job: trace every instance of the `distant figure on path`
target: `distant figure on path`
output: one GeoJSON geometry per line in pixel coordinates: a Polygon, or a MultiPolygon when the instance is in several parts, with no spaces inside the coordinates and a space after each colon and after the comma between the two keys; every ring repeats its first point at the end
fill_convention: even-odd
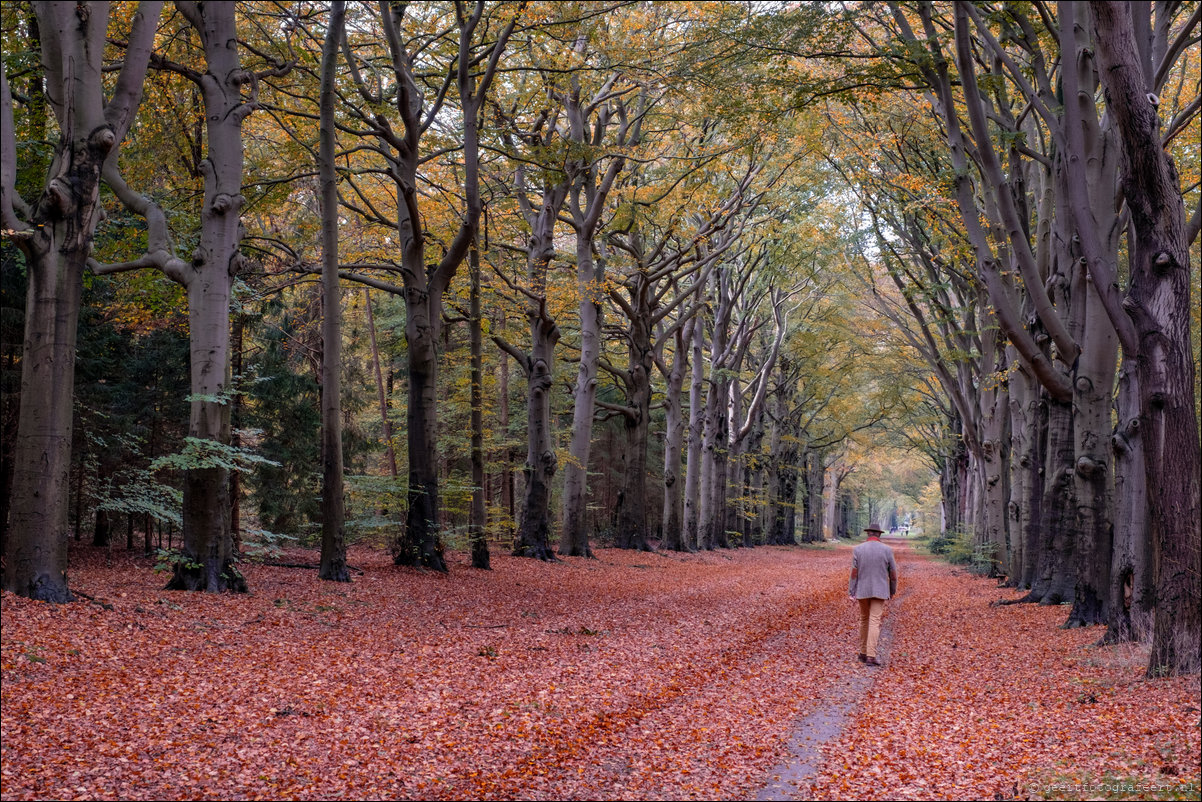
{"type": "Polygon", "coordinates": [[[860,648],[858,659],[870,666],[880,666],[875,655],[880,632],[880,623],[885,601],[897,593],[897,566],[892,548],[882,543],[879,538],[883,531],[878,523],[873,523],[865,529],[869,539],[854,548],[849,585],[849,599],[858,602],[860,611],[860,648]]]}

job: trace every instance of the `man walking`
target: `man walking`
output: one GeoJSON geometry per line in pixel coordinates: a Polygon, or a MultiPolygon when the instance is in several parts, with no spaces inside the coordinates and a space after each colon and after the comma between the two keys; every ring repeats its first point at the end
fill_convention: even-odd
{"type": "Polygon", "coordinates": [[[876,649],[880,631],[880,623],[885,601],[895,595],[897,590],[897,569],[893,549],[879,541],[883,530],[878,523],[872,523],[866,530],[868,540],[854,548],[849,586],[849,599],[858,602],[860,614],[860,648],[858,659],[870,666],[880,666],[876,656],[876,649]]]}

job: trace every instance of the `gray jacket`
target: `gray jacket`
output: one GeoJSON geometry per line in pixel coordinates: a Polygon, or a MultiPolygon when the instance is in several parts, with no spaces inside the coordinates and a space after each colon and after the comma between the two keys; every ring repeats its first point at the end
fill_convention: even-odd
{"type": "Polygon", "coordinates": [[[859,599],[871,598],[890,599],[897,591],[897,566],[892,548],[877,540],[869,540],[856,546],[853,551],[852,572],[849,584],[849,595],[859,599]]]}

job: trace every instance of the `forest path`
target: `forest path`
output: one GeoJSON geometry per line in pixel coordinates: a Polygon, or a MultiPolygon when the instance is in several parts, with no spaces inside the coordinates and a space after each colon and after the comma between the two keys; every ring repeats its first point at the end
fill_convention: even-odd
{"type": "MultiPolygon", "coordinates": [[[[815,709],[794,725],[786,749],[785,759],[768,773],[771,779],[753,798],[756,802],[770,802],[812,798],[812,787],[826,762],[822,747],[835,741],[843,732],[861,700],[876,680],[883,668],[857,664],[857,668],[850,669],[841,682],[834,683],[815,709]]],[[[910,590],[902,587],[897,596],[887,604],[888,610],[882,621],[877,654],[883,665],[888,666],[893,638],[894,614],[910,590]]],[[[900,563],[905,564],[910,553],[908,546],[893,539],[886,539],[894,548],[900,563]]],[[[904,570],[899,564],[899,574],[904,570]]]]}
{"type": "MultiPolygon", "coordinates": [[[[856,661],[857,608],[845,597],[851,550],[843,545],[653,554],[597,549],[598,560],[572,559],[552,564],[494,554],[492,572],[474,571],[464,554],[450,553],[450,576],[394,567],[386,553],[357,548],[350,561],[364,570],[348,585],[316,581],[315,572],[248,565],[249,596],[168,593],[147,559],[85,547],[72,549],[71,586],[96,598],[56,607],[2,593],[3,638],[0,642],[0,782],[5,800],[53,798],[742,799],[756,795],[780,764],[797,723],[841,728],[797,774],[813,798],[993,797],[1035,783],[1124,746],[1124,770],[1158,778],[1196,779],[1198,772],[1197,677],[1144,683],[1138,655],[1126,666],[1086,650],[1096,631],[1058,631],[1064,609],[989,605],[1015,594],[930,560],[900,551],[902,597],[885,614],[894,635],[884,668],[869,669],[856,661]]],[[[309,562],[314,555],[298,551],[288,561],[309,562]]]]}
{"type": "Polygon", "coordinates": [[[899,550],[901,592],[888,617],[891,633],[885,665],[874,672],[852,707],[834,699],[834,711],[846,713],[833,729],[813,728],[813,738],[827,738],[784,770],[805,775],[779,798],[832,799],[962,799],[1197,798],[1202,770],[1197,676],[1148,681],[1143,678],[1148,649],[1139,645],[1095,646],[1105,628],[1062,630],[1068,606],[997,605],[1023,595],[926,556],[899,550]]]}

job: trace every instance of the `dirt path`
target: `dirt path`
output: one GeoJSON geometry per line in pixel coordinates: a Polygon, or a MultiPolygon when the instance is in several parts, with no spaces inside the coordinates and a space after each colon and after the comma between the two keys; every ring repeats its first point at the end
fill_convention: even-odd
{"type": "MultiPolygon", "coordinates": [[[[884,668],[859,667],[848,672],[842,680],[832,685],[818,706],[794,725],[786,749],[785,758],[769,772],[770,781],[752,798],[757,802],[775,802],[779,800],[811,799],[813,785],[827,759],[821,748],[836,741],[842,734],[857,707],[884,668]]],[[[893,637],[893,622],[910,589],[902,588],[897,597],[889,602],[887,613],[883,619],[877,657],[886,667],[889,663],[893,637]]],[[[891,538],[886,541],[894,547],[899,559],[899,574],[905,570],[901,566],[909,562],[910,550],[906,542],[891,538]]]]}
{"type": "Polygon", "coordinates": [[[811,799],[1115,799],[1198,798],[1202,761],[1198,676],[1145,680],[1147,649],[1138,645],[1096,646],[1104,628],[1061,630],[1068,608],[996,604],[1022,595],[934,560],[903,557],[903,582],[907,592],[893,611],[891,657],[843,724],[841,733],[820,747],[824,759],[805,792],[811,799]]]}
{"type": "MultiPolygon", "coordinates": [[[[821,748],[836,741],[842,734],[860,702],[879,675],[881,669],[862,667],[857,671],[850,671],[843,680],[832,685],[819,706],[795,724],[786,748],[785,759],[769,772],[770,782],[752,798],[757,802],[775,802],[779,800],[811,799],[813,785],[827,759],[821,748]]],[[[879,659],[886,665],[889,661],[893,636],[893,616],[886,616],[883,621],[878,649],[879,659]]],[[[900,594],[890,605],[893,610],[903,603],[904,593],[900,594]]]]}

